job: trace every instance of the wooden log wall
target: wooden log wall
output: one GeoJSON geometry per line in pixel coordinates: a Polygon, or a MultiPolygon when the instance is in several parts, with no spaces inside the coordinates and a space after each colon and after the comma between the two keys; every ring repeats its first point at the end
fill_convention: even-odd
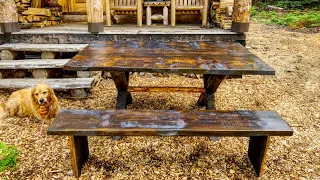
{"type": "Polygon", "coordinates": [[[17,32],[21,30],[20,29],[18,23],[18,17],[17,8],[14,0],[0,0],[0,28],[2,32],[7,33],[17,32]]]}
{"type": "Polygon", "coordinates": [[[88,31],[92,33],[96,33],[103,32],[104,30],[103,11],[103,0],[86,0],[86,5],[88,21],[88,31]]]}
{"type": "Polygon", "coordinates": [[[232,24],[231,31],[238,32],[248,32],[249,28],[250,13],[251,1],[252,0],[234,0],[234,4],[232,18],[232,24]]]}

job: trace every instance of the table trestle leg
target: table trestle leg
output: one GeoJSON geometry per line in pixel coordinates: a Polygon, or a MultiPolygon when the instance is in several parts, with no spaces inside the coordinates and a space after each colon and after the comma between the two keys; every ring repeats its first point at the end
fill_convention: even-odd
{"type": "Polygon", "coordinates": [[[248,155],[251,162],[258,176],[260,176],[263,170],[263,166],[265,161],[268,147],[270,137],[268,136],[251,136],[250,138],[248,151],[248,155]]]}
{"type": "Polygon", "coordinates": [[[79,177],[81,173],[81,170],[83,165],[87,160],[89,155],[89,151],[88,144],[87,136],[69,136],[69,142],[71,157],[73,172],[76,177],[79,177]]]}
{"type": "Polygon", "coordinates": [[[199,106],[206,106],[206,109],[209,110],[214,110],[216,109],[215,104],[215,96],[214,94],[221,83],[225,77],[226,76],[220,75],[212,75],[204,74],[203,79],[204,79],[204,83],[205,93],[202,93],[199,98],[198,103],[199,106]]]}
{"type": "Polygon", "coordinates": [[[110,72],[110,73],[118,91],[118,93],[116,109],[126,109],[126,107],[127,105],[132,103],[132,97],[130,92],[128,92],[129,78],[129,72],[110,72]]]}

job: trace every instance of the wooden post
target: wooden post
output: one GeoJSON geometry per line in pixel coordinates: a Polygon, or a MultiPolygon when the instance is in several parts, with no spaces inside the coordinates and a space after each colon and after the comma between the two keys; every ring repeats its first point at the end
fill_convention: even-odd
{"type": "Polygon", "coordinates": [[[6,33],[19,32],[20,30],[18,22],[18,14],[15,1],[13,0],[0,0],[0,28],[3,33],[6,33]]]}
{"type": "Polygon", "coordinates": [[[151,7],[149,6],[147,6],[146,11],[146,23],[147,25],[151,25],[152,23],[151,15],[152,15],[151,7]]]}
{"type": "Polygon", "coordinates": [[[249,28],[250,10],[251,4],[251,0],[234,0],[234,4],[232,18],[232,22],[231,31],[236,32],[248,32],[249,28]]]}
{"type": "Polygon", "coordinates": [[[111,4],[110,0],[106,0],[106,24],[107,26],[111,26],[112,25],[111,14],[111,8],[110,10],[111,7],[110,2],[111,4]]]}
{"type": "Polygon", "coordinates": [[[270,137],[268,136],[254,136],[250,137],[248,152],[248,155],[251,162],[258,176],[260,176],[263,170],[263,168],[266,157],[270,137]]]}
{"type": "Polygon", "coordinates": [[[58,2],[62,7],[62,12],[68,12],[69,10],[68,9],[68,5],[67,0],[58,0],[58,2]]]}
{"type": "Polygon", "coordinates": [[[142,0],[137,0],[137,22],[138,26],[142,26],[142,16],[143,12],[142,5],[142,0]]]}
{"type": "Polygon", "coordinates": [[[163,8],[163,23],[166,27],[168,24],[168,7],[166,6],[164,7],[163,8]]]}
{"type": "Polygon", "coordinates": [[[89,150],[87,136],[69,136],[69,145],[70,149],[72,166],[74,175],[75,177],[79,177],[81,173],[81,171],[83,164],[87,161],[89,154],[89,150]]]}
{"type": "Polygon", "coordinates": [[[97,33],[102,32],[104,31],[103,14],[103,5],[102,0],[86,0],[86,5],[88,20],[88,31],[92,33],[97,33]]]}
{"type": "Polygon", "coordinates": [[[176,24],[176,0],[171,0],[171,13],[170,11],[171,17],[171,26],[175,26],[176,24]]]}
{"type": "Polygon", "coordinates": [[[67,0],[68,4],[67,2],[68,6],[68,11],[71,12],[75,12],[76,10],[76,1],[74,0],[67,0]]]}
{"type": "Polygon", "coordinates": [[[208,0],[203,0],[203,4],[202,17],[202,27],[205,27],[207,23],[207,19],[208,7],[208,0]]]}

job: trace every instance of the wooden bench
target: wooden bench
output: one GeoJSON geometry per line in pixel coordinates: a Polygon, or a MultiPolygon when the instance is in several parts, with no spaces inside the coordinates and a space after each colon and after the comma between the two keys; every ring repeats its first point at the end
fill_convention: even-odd
{"type": "Polygon", "coordinates": [[[73,172],[76,177],[80,176],[82,166],[87,160],[89,152],[87,136],[241,136],[250,137],[248,152],[249,158],[258,176],[261,174],[267,151],[269,140],[269,136],[291,136],[293,132],[286,122],[275,111],[233,111],[229,112],[209,111],[170,111],[160,110],[108,110],[104,111],[92,110],[62,110],[57,116],[49,127],[47,133],[50,135],[65,135],[69,137],[71,156],[73,172]]]}

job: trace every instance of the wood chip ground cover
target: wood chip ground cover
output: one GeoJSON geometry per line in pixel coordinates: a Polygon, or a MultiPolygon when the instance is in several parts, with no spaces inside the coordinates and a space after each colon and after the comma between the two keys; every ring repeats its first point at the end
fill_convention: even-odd
{"type": "MultiPolygon", "coordinates": [[[[320,138],[319,134],[320,124],[320,71],[320,61],[319,57],[320,43],[320,34],[307,34],[296,32],[291,32],[278,27],[251,23],[250,30],[247,36],[249,50],[257,55],[276,70],[276,76],[245,76],[241,79],[231,79],[224,81],[217,91],[217,110],[237,110],[241,109],[262,110],[276,110],[290,124],[294,131],[294,137],[272,137],[267,156],[265,171],[259,179],[320,179],[320,138]]],[[[80,179],[256,179],[254,171],[247,157],[248,138],[237,138],[225,137],[217,141],[209,141],[207,137],[127,137],[118,141],[114,141],[109,137],[89,137],[90,158],[84,166],[80,179]]],[[[15,171],[6,170],[0,173],[0,178],[15,179],[75,179],[72,173],[67,137],[47,136],[43,133],[39,134],[41,121],[30,118],[7,118],[0,121],[0,141],[16,146],[19,153],[18,166],[15,171]]],[[[169,93],[133,93],[134,100],[128,109],[197,109],[196,102],[199,94],[169,93]]],[[[57,94],[63,108],[98,109],[115,108],[116,90],[111,79],[103,80],[97,87],[93,88],[89,98],[84,100],[67,99],[63,93],[57,94]]],[[[161,85],[202,86],[202,80],[180,76],[160,77],[140,76],[133,74],[130,79],[133,85],[161,85]]],[[[0,103],[8,98],[9,94],[4,92],[0,96],[0,103]]]]}

